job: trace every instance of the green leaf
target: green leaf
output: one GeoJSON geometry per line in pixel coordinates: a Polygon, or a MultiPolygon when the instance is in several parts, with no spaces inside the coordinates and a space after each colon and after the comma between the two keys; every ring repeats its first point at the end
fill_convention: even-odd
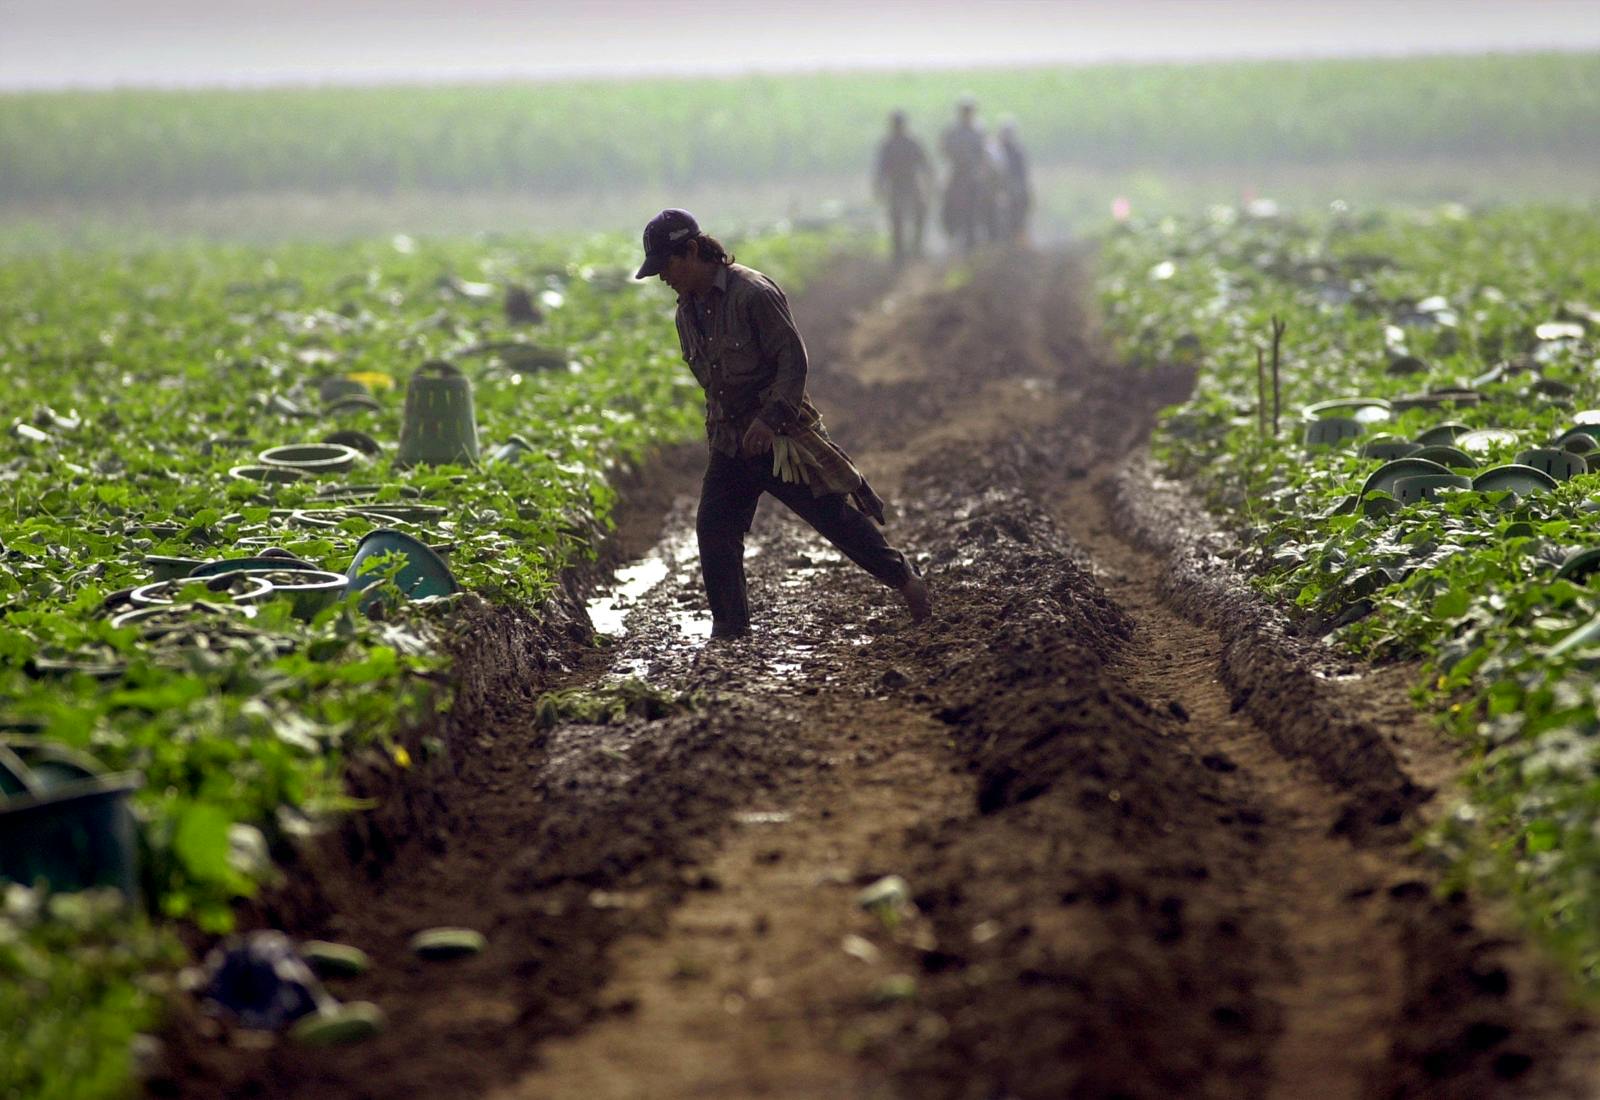
{"type": "Polygon", "coordinates": [[[228,833],[231,822],[228,815],[216,806],[202,803],[190,803],[179,812],[173,832],[173,851],[186,870],[198,880],[216,883],[231,882],[238,878],[229,861],[230,844],[228,833]]]}
{"type": "Polygon", "coordinates": [[[1432,608],[1432,613],[1436,618],[1452,622],[1464,615],[1471,605],[1472,595],[1468,592],[1458,588],[1453,588],[1435,598],[1432,608]]]}

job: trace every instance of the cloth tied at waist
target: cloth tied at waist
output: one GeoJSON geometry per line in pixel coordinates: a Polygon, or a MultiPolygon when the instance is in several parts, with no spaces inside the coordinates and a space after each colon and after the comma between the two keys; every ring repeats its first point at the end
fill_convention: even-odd
{"type": "Polygon", "coordinates": [[[773,451],[773,475],[786,482],[808,485],[815,496],[838,493],[846,494],[852,506],[881,526],[886,522],[885,505],[845,452],[828,437],[819,415],[804,405],[794,420],[775,436],[773,451]]]}

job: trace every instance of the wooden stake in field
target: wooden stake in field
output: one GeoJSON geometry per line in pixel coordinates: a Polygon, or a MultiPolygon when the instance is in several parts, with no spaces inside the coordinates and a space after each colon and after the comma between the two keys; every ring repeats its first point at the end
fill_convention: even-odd
{"type": "Polygon", "coordinates": [[[1258,344],[1254,348],[1256,360],[1258,391],[1258,429],[1262,438],[1267,437],[1266,376],[1264,349],[1258,344]]]}
{"type": "Polygon", "coordinates": [[[1273,401],[1272,434],[1275,440],[1278,435],[1280,408],[1280,351],[1282,338],[1286,330],[1286,322],[1281,321],[1276,314],[1271,317],[1272,337],[1272,367],[1273,401]]]}

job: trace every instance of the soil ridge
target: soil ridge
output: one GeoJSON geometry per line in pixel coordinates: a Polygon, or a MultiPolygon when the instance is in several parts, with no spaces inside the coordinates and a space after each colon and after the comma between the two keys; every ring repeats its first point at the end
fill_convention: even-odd
{"type": "MultiPolygon", "coordinates": [[[[1395,742],[1371,720],[1353,711],[1351,701],[1335,697],[1327,670],[1352,668],[1317,640],[1300,637],[1285,613],[1256,594],[1223,554],[1235,543],[1179,484],[1158,477],[1147,455],[1138,455],[1124,465],[1105,485],[1121,535],[1167,560],[1161,592],[1184,617],[1214,628],[1224,640],[1218,671],[1233,694],[1234,707],[1246,711],[1270,736],[1283,755],[1310,760],[1322,778],[1348,792],[1346,811],[1336,828],[1359,841],[1374,830],[1387,834],[1379,844],[1417,827],[1417,810],[1435,795],[1431,785],[1417,781],[1398,757],[1395,742]]],[[[1410,724],[1391,710],[1386,716],[1389,726],[1410,724]]],[[[1439,740],[1437,734],[1415,740],[1439,740]]]]}
{"type": "MultiPolygon", "coordinates": [[[[455,763],[444,835],[403,838],[383,865],[329,870],[326,912],[293,931],[355,941],[383,965],[338,992],[384,1004],[393,1030],[363,1048],[212,1052],[209,1074],[185,1080],[180,1095],[603,1097],[1297,1097],[1579,1096],[1588,1033],[1542,967],[1493,934],[1469,898],[1438,894],[1439,875],[1405,845],[1425,785],[1391,739],[1414,718],[1398,681],[1369,677],[1338,684],[1204,548],[1161,554],[1136,538],[1140,488],[1117,488],[1159,409],[1189,390],[1186,370],[1122,371],[1095,342],[1082,255],[1021,251],[890,278],[879,264],[842,265],[795,309],[812,342],[814,388],[832,431],[897,507],[891,530],[924,564],[940,609],[934,622],[908,630],[897,602],[795,520],[769,507],[758,515],[746,554],[757,632],[731,645],[698,646],[708,624],[692,553],[693,463],[686,453],[619,516],[618,538],[653,564],[659,579],[624,604],[626,635],[591,651],[512,629],[508,646],[554,645],[566,668],[492,651],[448,737],[455,763]],[[563,685],[598,691],[632,677],[688,701],[615,717],[539,719],[538,690],[563,685]],[[489,934],[484,957],[444,969],[405,959],[404,936],[421,923],[470,923],[489,934]],[[893,906],[864,910],[856,894],[893,874],[893,906]]],[[[1176,496],[1146,526],[1205,533],[1207,521],[1176,496]]]]}

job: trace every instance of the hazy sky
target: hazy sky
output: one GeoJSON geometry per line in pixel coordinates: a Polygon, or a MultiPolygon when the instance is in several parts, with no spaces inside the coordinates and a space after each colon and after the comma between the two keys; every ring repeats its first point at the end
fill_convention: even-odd
{"type": "Polygon", "coordinates": [[[938,67],[1055,61],[1503,51],[1600,48],[1600,0],[899,0],[241,0],[0,0],[0,88],[441,80],[875,67],[938,67]]]}

